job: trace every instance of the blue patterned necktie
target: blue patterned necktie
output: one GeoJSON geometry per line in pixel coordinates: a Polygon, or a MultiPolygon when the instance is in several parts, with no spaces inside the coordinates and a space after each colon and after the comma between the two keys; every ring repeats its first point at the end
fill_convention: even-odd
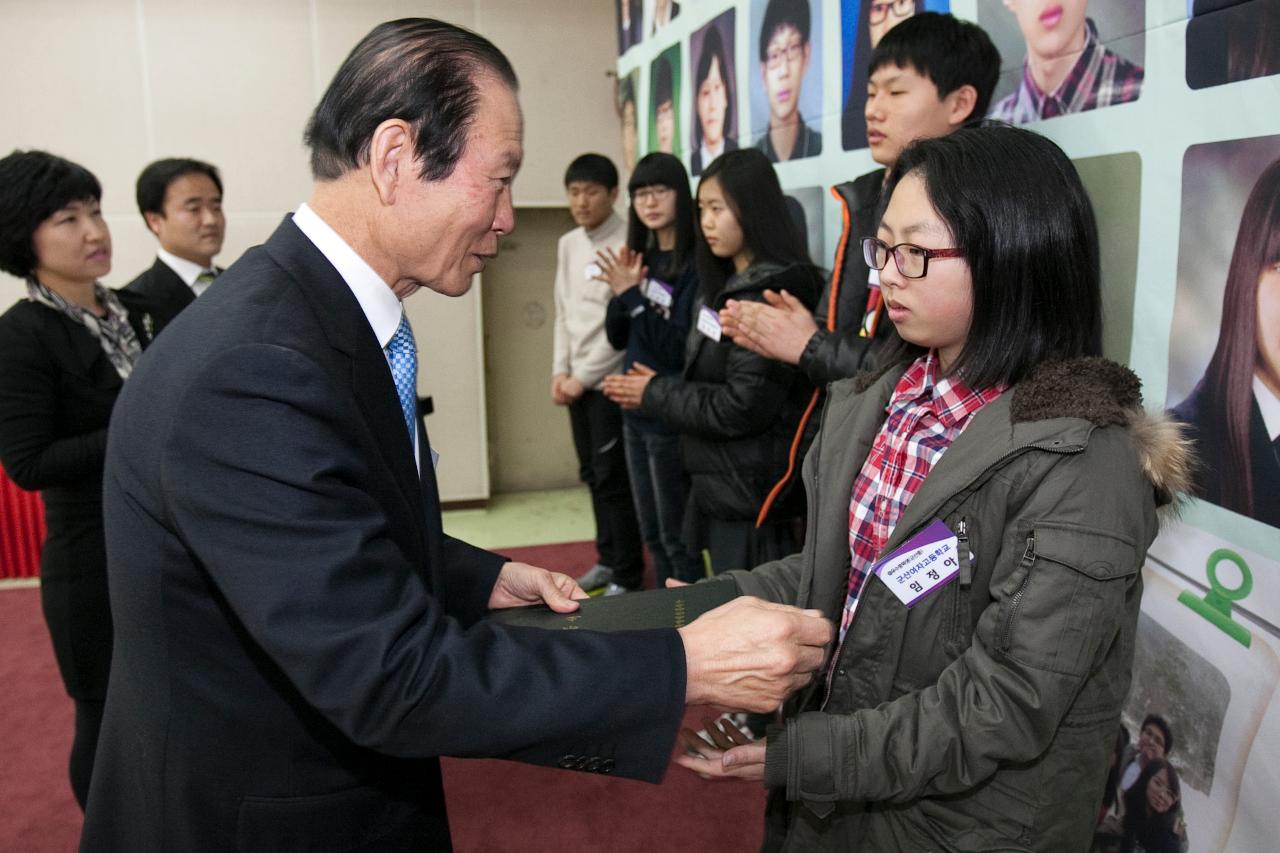
{"type": "Polygon", "coordinates": [[[406,315],[402,313],[400,322],[394,334],[386,347],[388,361],[410,438],[411,444],[415,444],[416,428],[416,385],[417,355],[413,334],[406,315]]]}

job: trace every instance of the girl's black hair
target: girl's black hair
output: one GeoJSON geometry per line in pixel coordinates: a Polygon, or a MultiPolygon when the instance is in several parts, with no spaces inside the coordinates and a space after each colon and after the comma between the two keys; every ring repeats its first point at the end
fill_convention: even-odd
{"type": "MultiPolygon", "coordinates": [[[[811,265],[806,239],[792,219],[773,165],[758,148],[746,148],[724,153],[711,162],[702,173],[700,186],[710,180],[716,180],[743,233],[744,245],[753,263],[769,262],[787,266],[798,264],[811,265]]],[[[733,272],[732,259],[714,256],[699,227],[697,234],[695,259],[701,296],[708,300],[720,291],[733,272]]]]}
{"type": "Polygon", "coordinates": [[[655,108],[666,102],[674,102],[673,70],[670,62],[666,56],[658,56],[653,65],[653,92],[652,103],[655,108]]]}
{"type": "MultiPolygon", "coordinates": [[[[883,204],[886,208],[898,183],[910,174],[922,179],[930,202],[951,232],[955,246],[964,249],[973,284],[973,316],[966,343],[951,370],[974,389],[1018,382],[1042,362],[1101,354],[1102,320],[1098,234],[1093,209],[1074,165],[1061,149],[1043,135],[995,122],[987,122],[940,137],[916,141],[902,153],[885,187],[883,204]]],[[[885,352],[881,364],[914,357],[924,350],[903,341],[885,352]]]]}
{"type": "MultiPolygon", "coordinates": [[[[675,229],[676,238],[671,260],[667,270],[649,270],[656,277],[672,282],[681,275],[692,260],[694,239],[694,208],[687,171],[681,161],[673,155],[655,151],[638,160],[628,183],[628,192],[632,194],[646,187],[661,186],[671,188],[676,194],[675,229]]],[[[656,235],[638,218],[633,201],[629,205],[627,246],[633,250],[645,254],[657,248],[656,235]]]]}

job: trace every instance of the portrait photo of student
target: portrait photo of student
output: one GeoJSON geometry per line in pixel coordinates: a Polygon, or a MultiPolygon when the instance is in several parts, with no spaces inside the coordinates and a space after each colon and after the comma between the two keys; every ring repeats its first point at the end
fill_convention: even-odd
{"type": "Polygon", "coordinates": [[[1014,124],[1022,124],[1136,101],[1140,96],[1144,78],[1145,42],[1145,4],[1078,0],[978,0],[978,23],[987,30],[1006,62],[989,117],[1014,124]]]}
{"type": "Polygon", "coordinates": [[[1186,29],[1186,81],[1189,88],[1198,89],[1280,73],[1280,4],[1272,0],[1191,0],[1191,16],[1186,29]]]}
{"type": "Polygon", "coordinates": [[[618,55],[623,55],[631,47],[639,43],[642,39],[644,31],[642,5],[641,0],[615,0],[617,13],[618,55]]]}
{"type": "Polygon", "coordinates": [[[737,93],[734,58],[734,10],[730,9],[691,35],[690,44],[690,61],[695,70],[691,93],[694,114],[692,123],[690,172],[698,176],[704,167],[721,154],[738,148],[738,133],[736,99],[737,93]]]}
{"type": "Polygon", "coordinates": [[[864,114],[868,83],[868,66],[872,52],[885,34],[895,26],[922,11],[949,12],[950,0],[841,0],[842,57],[842,146],[845,151],[867,147],[866,124],[864,114]]]}
{"type": "Polygon", "coordinates": [[[1184,158],[1182,240],[1179,253],[1178,284],[1171,335],[1168,403],[1175,416],[1190,426],[1200,459],[1195,496],[1237,513],[1280,528],[1280,137],[1273,136],[1191,147],[1184,158]]]}
{"type": "Polygon", "coordinates": [[[638,160],[639,142],[639,120],[637,106],[637,92],[639,85],[639,70],[637,68],[619,81],[617,93],[617,105],[622,135],[623,158],[626,171],[632,170],[638,160]]]}
{"type": "Polygon", "coordinates": [[[675,44],[657,56],[651,65],[648,145],[647,150],[679,155],[677,146],[680,138],[680,44],[675,44]]]}
{"type": "Polygon", "coordinates": [[[751,10],[752,24],[750,31],[755,39],[758,74],[748,75],[750,80],[751,129],[755,144],[774,163],[816,156],[822,152],[821,121],[821,4],[810,0],[754,0],[751,10]]]}
{"type": "Polygon", "coordinates": [[[1146,696],[1129,697],[1114,745],[1090,853],[1119,853],[1136,849],[1184,853],[1187,849],[1187,825],[1181,802],[1179,773],[1170,754],[1179,747],[1177,762],[1201,789],[1212,787],[1204,781],[1212,778],[1215,738],[1219,736],[1229,688],[1220,672],[1145,613],[1140,617],[1134,664],[1145,667],[1141,676],[1136,676],[1137,692],[1146,696]],[[1177,706],[1195,713],[1196,731],[1185,738],[1187,726],[1177,731],[1162,705],[1157,711],[1141,702],[1154,698],[1147,692],[1153,682],[1160,685],[1158,696],[1187,701],[1177,706]],[[1192,671],[1204,678],[1197,691],[1190,683],[1192,671]]]}
{"type": "Polygon", "coordinates": [[[652,36],[672,21],[680,14],[681,4],[675,0],[649,0],[646,4],[648,14],[647,18],[650,22],[649,33],[652,36]]]}

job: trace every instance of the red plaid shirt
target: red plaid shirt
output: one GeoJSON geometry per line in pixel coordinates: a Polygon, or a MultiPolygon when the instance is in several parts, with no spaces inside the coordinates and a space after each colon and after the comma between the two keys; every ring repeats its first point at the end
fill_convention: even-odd
{"type": "Polygon", "coordinates": [[[936,352],[916,360],[899,380],[886,408],[888,415],[853,486],[850,507],[849,537],[852,559],[840,632],[841,642],[852,621],[862,587],[903,512],[931,470],[976,413],[1006,390],[1002,385],[975,392],[954,376],[937,380],[936,352]]]}

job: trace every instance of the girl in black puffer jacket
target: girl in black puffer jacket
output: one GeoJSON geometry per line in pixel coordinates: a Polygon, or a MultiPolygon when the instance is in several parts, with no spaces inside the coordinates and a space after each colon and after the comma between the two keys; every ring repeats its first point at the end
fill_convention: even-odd
{"type": "Polygon", "coordinates": [[[775,497],[763,518],[758,518],[763,503],[788,469],[792,438],[812,389],[796,368],[756,355],[721,337],[718,313],[729,299],[763,301],[764,290],[786,290],[812,310],[822,287],[821,271],[810,262],[803,235],[791,219],[774,169],[759,151],[747,149],[724,154],[706,168],[698,189],[699,229],[695,250],[699,284],[682,376],[655,376],[639,371],[607,381],[604,392],[624,406],[661,420],[681,434],[681,454],[693,486],[684,528],[692,547],[709,552],[713,572],[750,567],[798,550],[792,523],[803,515],[803,494],[798,486],[775,497]]]}

